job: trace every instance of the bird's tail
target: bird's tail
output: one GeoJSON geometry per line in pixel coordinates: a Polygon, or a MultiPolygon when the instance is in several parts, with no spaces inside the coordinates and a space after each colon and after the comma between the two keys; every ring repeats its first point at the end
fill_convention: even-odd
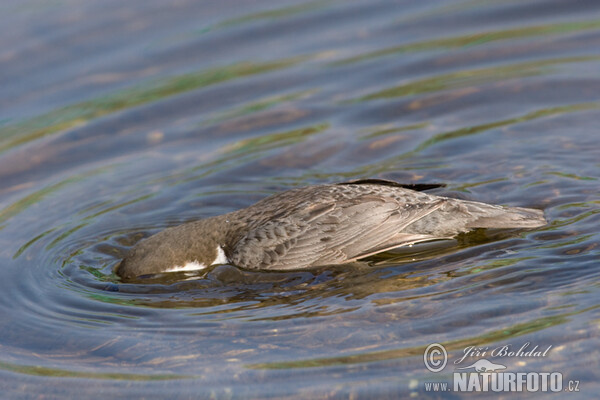
{"type": "Polygon", "coordinates": [[[497,228],[501,229],[518,228],[536,228],[547,224],[543,211],[529,208],[500,206],[476,202],[464,201],[461,203],[467,207],[469,213],[473,217],[466,227],[469,228],[497,228]]]}

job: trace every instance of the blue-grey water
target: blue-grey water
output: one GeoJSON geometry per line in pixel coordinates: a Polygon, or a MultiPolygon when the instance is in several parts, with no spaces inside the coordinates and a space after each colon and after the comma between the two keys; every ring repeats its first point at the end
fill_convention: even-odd
{"type": "MultiPolygon", "coordinates": [[[[253,398],[369,399],[417,397],[460,398],[468,393],[426,392],[426,382],[452,382],[455,362],[467,346],[495,348],[502,345],[552,347],[545,357],[488,358],[514,372],[560,372],[567,381],[579,381],[579,391],[568,398],[594,398],[600,388],[600,239],[600,1],[372,1],[224,1],[4,0],[0,4],[0,394],[2,399],[226,399],[253,398]],[[372,258],[369,267],[328,268],[286,273],[257,273],[223,265],[200,273],[123,284],[111,270],[136,241],[169,226],[242,208],[270,194],[303,185],[370,177],[448,185],[434,193],[493,203],[544,209],[549,224],[526,232],[476,232],[456,240],[398,250],[372,258]],[[451,357],[441,373],[427,371],[422,357],[426,346],[442,343],[451,357]]],[[[542,397],[544,392],[522,393],[519,397],[542,397]]]]}

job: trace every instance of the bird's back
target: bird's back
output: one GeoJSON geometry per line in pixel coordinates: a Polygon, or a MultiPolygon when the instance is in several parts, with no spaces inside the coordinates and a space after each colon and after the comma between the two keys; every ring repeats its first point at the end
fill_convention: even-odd
{"type": "Polygon", "coordinates": [[[371,180],[364,182],[309,186],[291,190],[267,198],[246,209],[238,211],[249,222],[245,233],[237,239],[230,258],[232,262],[243,267],[261,269],[298,269],[316,265],[335,264],[352,261],[386,250],[408,244],[431,240],[449,238],[474,228],[530,228],[545,224],[542,212],[538,210],[506,207],[436,196],[408,189],[392,182],[371,180]]]}

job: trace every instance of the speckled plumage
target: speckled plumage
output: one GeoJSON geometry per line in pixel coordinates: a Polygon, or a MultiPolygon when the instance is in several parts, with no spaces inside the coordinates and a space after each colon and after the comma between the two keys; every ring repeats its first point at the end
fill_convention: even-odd
{"type": "Polygon", "coordinates": [[[173,266],[195,261],[208,266],[217,258],[217,246],[221,247],[230,263],[246,269],[279,270],[303,269],[315,266],[347,263],[396,247],[429,240],[449,238],[474,228],[532,228],[546,224],[542,211],[516,207],[506,207],[436,196],[408,189],[394,182],[374,180],[367,180],[338,184],[316,185],[294,189],[268,197],[245,209],[167,229],[137,244],[120,264],[116,273],[126,278],[163,272],[173,266]]]}

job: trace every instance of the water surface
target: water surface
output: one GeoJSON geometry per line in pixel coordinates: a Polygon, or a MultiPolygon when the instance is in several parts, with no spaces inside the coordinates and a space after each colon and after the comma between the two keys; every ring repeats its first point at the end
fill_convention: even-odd
{"type": "MultiPolygon", "coordinates": [[[[437,375],[424,368],[423,351],[429,343],[444,343],[454,361],[465,347],[530,343],[553,348],[546,359],[502,359],[509,371],[563,372],[565,379],[581,380],[579,397],[592,398],[599,387],[599,249],[600,3],[591,1],[256,1],[252,2],[72,1],[8,1],[0,4],[0,120],[0,388],[3,398],[174,398],[394,398],[425,394],[424,382],[451,380],[452,367],[437,375]],[[398,250],[370,259],[370,265],[283,273],[257,273],[223,265],[200,273],[122,284],[111,269],[136,241],[169,226],[239,209],[273,193],[298,186],[370,177],[448,184],[434,193],[493,203],[544,209],[549,226],[526,232],[476,232],[451,241],[398,250]]],[[[454,398],[456,393],[441,393],[434,396],[454,398]]]]}

